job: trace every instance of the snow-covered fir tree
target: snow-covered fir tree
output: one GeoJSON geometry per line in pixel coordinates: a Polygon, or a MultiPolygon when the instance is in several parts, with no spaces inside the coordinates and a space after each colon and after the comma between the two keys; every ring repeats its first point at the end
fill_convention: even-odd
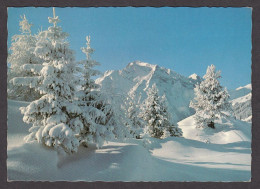
{"type": "Polygon", "coordinates": [[[182,136],[182,130],[173,124],[171,119],[172,119],[170,114],[168,110],[168,103],[166,97],[166,95],[163,95],[160,102],[162,111],[161,116],[162,114],[162,123],[164,126],[165,127],[164,132],[163,138],[165,138],[169,136],[179,137],[182,136]]]}
{"type": "Polygon", "coordinates": [[[130,131],[134,138],[140,138],[140,135],[142,131],[143,127],[143,122],[141,118],[139,117],[140,113],[140,109],[139,105],[140,99],[137,98],[136,95],[132,95],[131,97],[130,95],[126,98],[125,105],[125,109],[124,107],[126,114],[126,126],[129,127],[130,131]]]}
{"type": "Polygon", "coordinates": [[[86,44],[87,46],[82,48],[82,52],[86,55],[86,60],[83,60],[78,63],[84,69],[79,69],[82,75],[83,80],[82,81],[82,89],[78,92],[77,96],[79,105],[82,110],[82,116],[83,128],[80,132],[78,137],[81,143],[86,146],[90,143],[95,143],[98,147],[102,146],[104,142],[110,139],[115,137],[113,132],[114,128],[110,123],[112,115],[111,108],[110,104],[108,104],[106,98],[97,90],[99,87],[91,77],[97,76],[101,73],[93,68],[100,64],[94,60],[92,60],[91,56],[95,50],[90,47],[90,36],[87,36],[86,39],[87,43],[86,44]]]}
{"type": "Polygon", "coordinates": [[[221,72],[216,70],[215,65],[210,65],[212,66],[208,66],[206,73],[203,77],[205,79],[199,84],[197,84],[194,90],[195,94],[195,96],[194,100],[190,102],[190,107],[195,109],[196,112],[194,117],[198,127],[204,127],[209,126],[207,127],[215,128],[214,124],[215,120],[220,119],[229,115],[230,108],[230,104],[228,100],[229,99],[229,95],[226,88],[223,88],[220,84],[219,80],[221,77],[221,72]]]}
{"type": "Polygon", "coordinates": [[[69,44],[66,40],[68,34],[62,31],[61,27],[56,25],[60,20],[55,14],[55,10],[53,7],[53,17],[49,17],[49,23],[54,24],[45,31],[40,31],[39,36],[40,38],[36,44],[35,53],[36,56],[42,58],[44,62],[41,68],[36,66],[30,66],[33,71],[39,74],[39,76],[28,78],[14,78],[14,83],[21,84],[28,84],[43,95],[41,98],[32,102],[26,107],[19,108],[24,116],[23,121],[27,123],[32,123],[32,126],[29,130],[30,134],[24,138],[28,142],[33,141],[37,141],[47,146],[52,147],[62,152],[63,151],[70,153],[77,151],[79,144],[78,139],[76,135],[83,129],[83,124],[80,119],[81,110],[74,100],[75,90],[76,92],[75,86],[77,86],[78,82],[74,75],[76,66],[75,63],[73,51],[69,48],[69,44]]]}
{"type": "Polygon", "coordinates": [[[11,45],[10,49],[11,53],[9,54],[7,62],[8,62],[10,66],[8,70],[8,98],[13,99],[27,101],[31,101],[37,99],[41,96],[39,92],[27,86],[19,85],[13,85],[12,79],[16,77],[31,77],[35,75],[31,70],[27,70],[24,65],[29,64],[42,64],[43,60],[34,54],[35,49],[37,41],[37,35],[31,35],[31,28],[32,24],[29,23],[25,15],[23,15],[19,24],[20,28],[21,34],[13,36],[11,45]]]}
{"type": "Polygon", "coordinates": [[[166,137],[168,132],[170,136],[181,136],[181,131],[177,128],[175,128],[173,124],[171,122],[169,113],[166,104],[166,100],[165,96],[161,98],[160,98],[158,94],[158,90],[155,83],[154,83],[150,89],[149,87],[147,94],[147,98],[144,102],[144,104],[142,108],[141,117],[146,121],[146,125],[145,129],[148,134],[153,137],[158,138],[166,137]]]}
{"type": "Polygon", "coordinates": [[[109,97],[111,98],[106,101],[110,104],[111,104],[109,114],[110,119],[108,124],[114,127],[113,132],[115,136],[115,138],[119,140],[123,140],[126,138],[131,138],[134,136],[130,134],[131,130],[130,124],[129,126],[127,123],[128,121],[126,115],[125,117],[124,105],[123,107],[123,102],[119,102],[118,99],[113,98],[109,97]]]}

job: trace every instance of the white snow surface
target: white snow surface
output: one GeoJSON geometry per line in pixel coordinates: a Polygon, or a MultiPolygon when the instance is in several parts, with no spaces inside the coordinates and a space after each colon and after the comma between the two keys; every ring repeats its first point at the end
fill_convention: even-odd
{"type": "Polygon", "coordinates": [[[183,136],[184,138],[203,142],[209,143],[220,144],[224,144],[235,143],[243,141],[246,142],[250,142],[251,140],[251,124],[243,121],[237,120],[230,118],[232,120],[224,121],[215,121],[215,129],[207,128],[196,128],[194,117],[195,116],[191,116],[179,122],[178,123],[179,128],[181,128],[183,132],[183,136]]]}
{"type": "Polygon", "coordinates": [[[8,121],[7,172],[9,181],[15,180],[30,181],[134,181],[250,181],[251,177],[251,128],[250,124],[241,121],[233,120],[229,122],[217,124],[216,131],[210,130],[202,131],[195,128],[194,121],[192,116],[177,123],[183,130],[183,137],[172,137],[161,140],[160,139],[148,138],[138,140],[112,141],[105,144],[102,148],[98,149],[93,146],[89,146],[88,148],[80,147],[77,153],[70,155],[62,155],[51,149],[43,146],[37,143],[25,143],[23,139],[28,133],[29,125],[23,123],[19,107],[29,104],[23,102],[8,100],[8,121]]]}
{"type": "Polygon", "coordinates": [[[101,91],[109,96],[113,97],[116,104],[121,104],[124,100],[127,94],[132,95],[136,95],[138,99],[140,96],[141,104],[147,96],[146,91],[155,83],[158,89],[159,96],[165,95],[169,105],[169,112],[171,112],[171,117],[175,123],[193,114],[194,110],[189,107],[190,100],[194,98],[194,88],[197,81],[191,78],[188,78],[179,74],[174,71],[155,65],[138,61],[136,61],[128,64],[125,69],[119,70],[110,70],[105,72],[102,77],[96,79],[96,83],[101,86],[101,91]]]}

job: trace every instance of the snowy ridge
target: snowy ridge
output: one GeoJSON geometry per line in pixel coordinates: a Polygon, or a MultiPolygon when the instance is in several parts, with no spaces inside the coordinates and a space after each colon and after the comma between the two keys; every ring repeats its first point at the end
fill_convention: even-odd
{"type": "Polygon", "coordinates": [[[248,84],[248,85],[240,87],[239,87],[235,90],[240,90],[247,89],[252,90],[252,88],[251,84],[248,84]]]}
{"type": "Polygon", "coordinates": [[[252,113],[251,102],[252,94],[250,93],[246,95],[235,99],[231,101],[233,110],[235,115],[237,119],[243,120],[249,122],[251,122],[252,118],[252,113]]]}
{"type": "Polygon", "coordinates": [[[189,106],[190,100],[195,96],[193,91],[195,83],[198,83],[194,79],[188,78],[177,73],[171,70],[155,65],[138,61],[129,63],[123,70],[109,71],[105,72],[103,76],[95,80],[101,87],[101,91],[110,96],[114,98],[114,99],[118,104],[123,101],[127,94],[131,96],[135,95],[140,98],[141,103],[146,97],[146,91],[155,83],[159,91],[159,95],[162,96],[164,93],[169,104],[169,110],[172,114],[173,121],[176,122],[180,120],[193,114],[194,112],[189,106]]]}
{"type": "Polygon", "coordinates": [[[248,84],[248,85],[241,87],[236,88],[238,89],[232,90],[229,91],[230,97],[231,100],[247,95],[249,92],[250,94],[252,89],[251,84],[248,84]]]}
{"type": "Polygon", "coordinates": [[[252,94],[251,92],[252,88],[251,84],[249,84],[247,85],[242,87],[238,87],[238,88],[229,92],[230,94],[231,101],[233,111],[236,118],[244,121],[251,122],[252,118],[252,111],[251,104],[252,94]]]}
{"type": "Polygon", "coordinates": [[[201,82],[203,79],[195,73],[193,73],[193,74],[189,76],[189,78],[195,80],[199,82],[201,82]]]}

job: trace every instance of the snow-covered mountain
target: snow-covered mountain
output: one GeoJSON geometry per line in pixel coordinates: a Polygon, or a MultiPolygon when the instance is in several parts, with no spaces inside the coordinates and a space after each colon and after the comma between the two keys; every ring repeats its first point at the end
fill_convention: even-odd
{"type": "Polygon", "coordinates": [[[146,92],[152,85],[154,83],[156,83],[160,97],[165,93],[168,103],[170,113],[171,112],[174,123],[175,122],[179,121],[193,114],[194,110],[189,107],[190,100],[194,98],[194,87],[196,83],[200,81],[201,78],[198,77],[193,74],[194,77],[189,78],[181,75],[172,70],[139,61],[134,62],[130,63],[124,69],[120,70],[106,71],[102,77],[96,79],[96,83],[101,84],[101,91],[113,98],[115,103],[119,104],[123,102],[127,94],[131,95],[136,95],[137,98],[140,98],[140,103],[147,97],[146,92]]]}
{"type": "Polygon", "coordinates": [[[252,88],[251,84],[248,84],[248,85],[236,88],[235,90],[231,90],[229,91],[230,97],[231,100],[244,96],[245,96],[250,93],[251,93],[252,88]]]}
{"type": "Polygon", "coordinates": [[[204,79],[202,78],[195,73],[191,75],[190,74],[189,78],[194,80],[195,82],[199,83],[204,79]]]}
{"type": "MultiPolygon", "coordinates": [[[[194,114],[194,110],[189,107],[190,100],[194,98],[194,88],[196,83],[200,83],[203,79],[203,78],[194,73],[188,77],[183,76],[172,70],[155,65],[138,61],[129,63],[123,70],[110,70],[105,72],[100,78],[96,79],[96,83],[102,86],[100,90],[113,100],[114,105],[118,105],[118,107],[124,102],[127,95],[133,96],[134,95],[142,102],[147,97],[146,92],[152,85],[154,83],[156,83],[160,96],[165,94],[168,102],[169,110],[175,123],[185,118],[194,114]]],[[[230,98],[232,104],[232,108],[237,119],[250,122],[252,117],[251,102],[251,84],[232,90],[229,90],[230,98]]]]}
{"type": "Polygon", "coordinates": [[[251,90],[252,90],[251,84],[248,84],[248,85],[241,87],[238,88],[229,92],[231,100],[233,110],[236,118],[241,120],[251,122],[252,118],[251,97],[252,98],[251,90]]]}

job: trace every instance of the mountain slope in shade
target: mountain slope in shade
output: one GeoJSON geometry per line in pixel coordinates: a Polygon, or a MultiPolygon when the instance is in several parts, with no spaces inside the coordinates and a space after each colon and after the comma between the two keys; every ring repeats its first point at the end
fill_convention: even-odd
{"type": "Polygon", "coordinates": [[[231,101],[233,110],[236,118],[241,120],[251,122],[252,118],[252,114],[251,101],[252,94],[250,93],[246,95],[235,99],[231,101]]]}
{"type": "Polygon", "coordinates": [[[168,103],[169,111],[171,112],[174,123],[175,122],[179,121],[193,114],[194,113],[193,109],[189,108],[190,101],[194,96],[194,86],[198,81],[193,78],[188,78],[177,73],[169,69],[164,68],[157,65],[153,65],[138,61],[130,63],[123,70],[109,71],[105,72],[104,75],[96,80],[96,83],[102,86],[100,90],[112,98],[113,98],[113,102],[119,106],[125,99],[126,95],[136,95],[138,100],[140,98],[141,103],[147,97],[146,92],[155,82],[161,97],[165,93],[168,103]]]}
{"type": "Polygon", "coordinates": [[[242,87],[238,87],[238,88],[234,90],[230,90],[229,92],[231,100],[244,96],[250,93],[251,93],[252,89],[252,88],[251,84],[249,84],[247,85],[242,87]]]}
{"type": "Polygon", "coordinates": [[[251,91],[252,89],[251,84],[249,84],[243,87],[240,87],[236,89],[229,92],[230,94],[231,102],[233,111],[236,118],[244,121],[251,122],[252,118],[252,112],[251,103],[252,95],[251,91]]]}

